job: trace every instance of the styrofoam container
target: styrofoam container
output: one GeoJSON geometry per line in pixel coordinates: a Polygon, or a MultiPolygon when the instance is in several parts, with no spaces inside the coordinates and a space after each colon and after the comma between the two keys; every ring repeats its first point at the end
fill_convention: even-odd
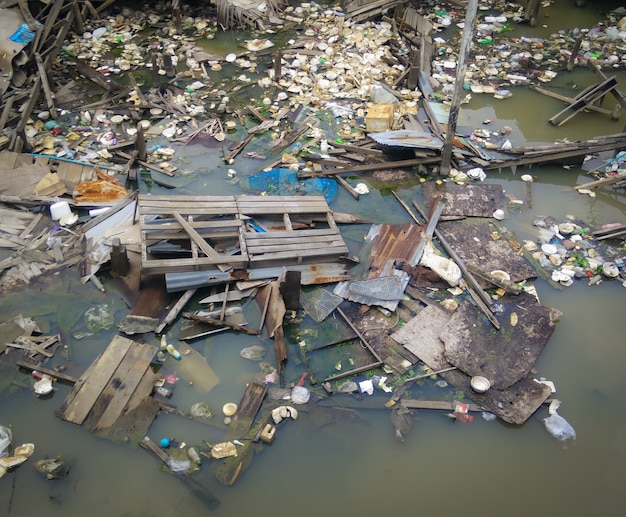
{"type": "Polygon", "coordinates": [[[51,216],[54,221],[58,221],[63,217],[69,215],[71,211],[69,204],[65,201],[60,201],[55,203],[50,206],[50,210],[51,216]]]}

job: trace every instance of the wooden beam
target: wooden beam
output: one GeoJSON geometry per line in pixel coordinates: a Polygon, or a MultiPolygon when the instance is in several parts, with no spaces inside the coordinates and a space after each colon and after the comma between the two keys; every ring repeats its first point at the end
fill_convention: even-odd
{"type": "Polygon", "coordinates": [[[451,169],[452,149],[453,149],[461,100],[464,93],[465,76],[467,68],[467,62],[469,57],[473,32],[474,22],[476,16],[478,5],[478,0],[469,0],[466,9],[466,14],[457,65],[454,91],[451,102],[446,133],[446,137],[442,151],[440,171],[441,175],[447,176],[451,169]]]}

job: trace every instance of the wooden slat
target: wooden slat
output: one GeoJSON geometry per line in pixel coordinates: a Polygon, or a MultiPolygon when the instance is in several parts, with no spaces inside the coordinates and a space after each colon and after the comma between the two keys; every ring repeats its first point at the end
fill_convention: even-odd
{"type": "MultiPolygon", "coordinates": [[[[112,426],[122,413],[132,395],[149,367],[152,360],[156,352],[155,347],[145,344],[134,343],[131,349],[117,369],[113,377],[114,381],[119,379],[121,385],[111,381],[102,393],[103,397],[111,395],[112,397],[105,410],[95,426],[94,431],[108,428],[112,426]]],[[[149,395],[150,391],[144,395],[149,395]]]]}
{"type": "MultiPolygon", "coordinates": [[[[229,228],[237,228],[243,224],[241,220],[237,219],[230,219],[226,220],[198,221],[197,220],[192,223],[193,227],[197,230],[202,229],[229,228]]],[[[149,221],[141,220],[140,229],[151,230],[168,230],[175,229],[182,230],[181,225],[177,222],[172,220],[167,222],[159,221],[149,221]]]]}
{"type": "MultiPolygon", "coordinates": [[[[144,235],[147,243],[155,243],[164,240],[178,240],[187,238],[187,234],[181,230],[179,231],[165,231],[161,232],[157,231],[146,231],[144,235]]],[[[205,239],[210,239],[214,240],[219,239],[226,239],[239,238],[240,233],[237,231],[220,232],[201,232],[200,235],[205,239]]]]}
{"type": "Polygon", "coordinates": [[[244,235],[246,242],[254,241],[256,239],[260,240],[274,238],[286,238],[284,239],[296,238],[324,236],[339,235],[338,230],[330,229],[301,230],[291,231],[293,232],[278,230],[280,231],[256,232],[245,232],[244,235]]]}
{"type": "Polygon", "coordinates": [[[294,243],[317,243],[337,240],[344,241],[338,233],[333,233],[317,235],[298,236],[295,231],[296,235],[292,236],[274,236],[273,233],[268,233],[266,238],[247,238],[246,243],[248,247],[253,246],[274,245],[278,244],[287,245],[294,243]]]}
{"type": "Polygon", "coordinates": [[[219,254],[213,249],[209,243],[205,241],[201,235],[193,228],[192,224],[185,221],[183,217],[179,213],[175,212],[173,214],[181,225],[185,230],[193,242],[204,252],[206,256],[213,258],[218,257],[219,254]]]}
{"type": "Polygon", "coordinates": [[[343,246],[337,246],[339,247],[328,248],[322,251],[321,253],[319,249],[309,250],[302,250],[299,252],[288,251],[290,252],[284,252],[268,253],[260,255],[254,255],[250,256],[250,262],[270,261],[274,261],[288,259],[295,259],[307,257],[320,257],[327,256],[332,257],[341,255],[347,253],[347,247],[343,246]]]}
{"type": "Polygon", "coordinates": [[[289,243],[282,241],[276,244],[259,245],[251,246],[248,242],[248,250],[250,255],[257,255],[261,253],[271,253],[279,251],[293,251],[298,252],[298,250],[315,250],[320,254],[325,254],[325,248],[329,248],[341,246],[344,244],[340,237],[336,239],[324,240],[319,242],[297,241],[289,241],[289,243]]]}
{"type": "Polygon", "coordinates": [[[147,215],[168,215],[172,213],[172,211],[176,211],[184,215],[213,215],[236,214],[237,212],[236,208],[225,206],[216,206],[212,205],[193,207],[185,205],[184,206],[174,205],[166,209],[159,207],[148,207],[144,206],[140,207],[140,213],[147,215]]]}
{"type": "Polygon", "coordinates": [[[220,264],[241,264],[247,262],[248,258],[237,255],[238,256],[226,256],[213,258],[205,257],[198,257],[198,259],[183,258],[165,259],[153,259],[146,257],[146,259],[142,261],[142,267],[168,267],[181,266],[185,267],[196,266],[208,266],[220,264]]]}
{"type": "Polygon", "coordinates": [[[168,203],[173,203],[178,204],[190,202],[199,202],[203,203],[212,202],[235,202],[236,200],[235,196],[207,196],[175,195],[177,196],[167,195],[140,194],[138,197],[139,204],[148,204],[146,205],[161,203],[167,204],[168,203]]]}
{"type": "Polygon", "coordinates": [[[119,336],[115,336],[103,354],[94,361],[74,386],[67,398],[61,411],[62,418],[67,421],[81,425],[84,421],[92,407],[102,392],[133,343],[130,339],[119,336]]]}

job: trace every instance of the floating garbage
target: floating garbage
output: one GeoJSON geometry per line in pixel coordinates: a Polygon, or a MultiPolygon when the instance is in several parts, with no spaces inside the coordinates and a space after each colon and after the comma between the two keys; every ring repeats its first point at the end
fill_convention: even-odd
{"type": "Polygon", "coordinates": [[[237,404],[231,402],[224,404],[224,405],[222,409],[223,414],[227,417],[231,417],[235,415],[238,409],[238,408],[237,404]]]}
{"type": "Polygon", "coordinates": [[[296,172],[289,169],[281,168],[277,168],[243,179],[240,184],[242,188],[266,193],[270,195],[306,195],[310,196],[317,195],[323,195],[329,204],[337,195],[337,183],[334,179],[324,178],[319,178],[299,179],[296,172]]]}
{"type": "Polygon", "coordinates": [[[35,392],[38,396],[43,396],[48,394],[52,392],[54,388],[52,383],[53,379],[50,375],[42,374],[40,379],[35,382],[33,387],[35,392]]]}
{"type": "Polygon", "coordinates": [[[308,389],[302,386],[295,386],[291,392],[291,400],[296,404],[305,404],[309,401],[310,397],[310,393],[308,389]]]}
{"type": "Polygon", "coordinates": [[[6,452],[11,443],[12,437],[11,429],[4,426],[0,426],[0,457],[4,456],[8,452],[6,452]]]}
{"type": "Polygon", "coordinates": [[[260,361],[264,358],[266,351],[264,347],[260,345],[252,345],[242,349],[240,352],[240,356],[246,359],[253,361],[260,361]]]}
{"type": "Polygon", "coordinates": [[[559,414],[555,412],[543,420],[546,429],[556,438],[562,441],[576,438],[576,433],[573,427],[568,423],[566,419],[559,415],[559,414]]]}
{"type": "Polygon", "coordinates": [[[272,410],[272,418],[275,424],[279,423],[286,418],[290,418],[294,420],[298,419],[298,411],[294,408],[290,406],[280,406],[272,410]]]}
{"type": "Polygon", "coordinates": [[[35,467],[37,471],[45,475],[48,480],[60,479],[68,475],[70,468],[68,463],[57,458],[52,458],[48,459],[43,459],[36,462],[35,467]]]}
{"type": "Polygon", "coordinates": [[[13,468],[22,464],[33,454],[35,447],[33,443],[27,443],[16,447],[12,456],[5,456],[0,458],[0,477],[9,469],[13,468]]]}
{"type": "Polygon", "coordinates": [[[237,456],[237,452],[236,445],[231,441],[215,444],[211,449],[211,456],[216,459],[220,459],[226,457],[237,456]]]}

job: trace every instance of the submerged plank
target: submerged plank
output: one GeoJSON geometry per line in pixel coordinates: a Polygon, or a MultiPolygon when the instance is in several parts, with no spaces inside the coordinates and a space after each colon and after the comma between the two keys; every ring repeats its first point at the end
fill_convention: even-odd
{"type": "Polygon", "coordinates": [[[60,410],[61,419],[81,425],[87,417],[92,407],[102,392],[133,343],[134,342],[121,336],[115,336],[107,348],[90,366],[71,390],[60,410]]]}
{"type": "MultiPolygon", "coordinates": [[[[95,431],[108,428],[114,425],[116,421],[121,414],[148,368],[156,352],[156,348],[146,344],[134,343],[116,370],[111,381],[102,393],[101,397],[106,403],[106,407],[94,427],[95,431]]],[[[150,391],[144,395],[149,396],[150,391]]]]}

